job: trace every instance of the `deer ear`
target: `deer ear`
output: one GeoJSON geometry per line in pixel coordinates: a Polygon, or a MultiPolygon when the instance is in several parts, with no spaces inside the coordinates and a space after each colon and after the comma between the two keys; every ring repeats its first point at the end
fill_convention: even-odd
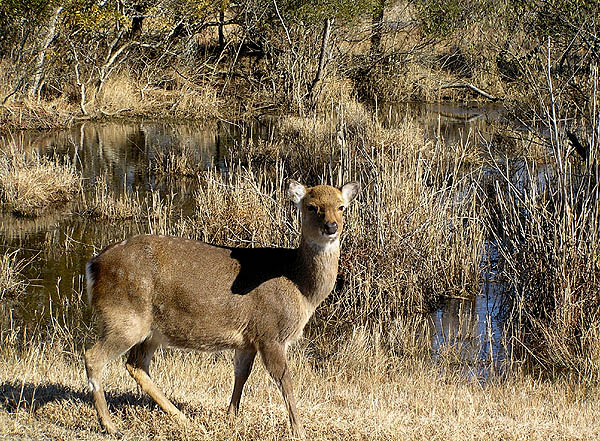
{"type": "Polygon", "coordinates": [[[294,180],[289,180],[288,188],[287,192],[288,196],[293,203],[297,206],[299,206],[302,200],[306,194],[306,189],[303,185],[298,182],[294,180]]]}
{"type": "Polygon", "coordinates": [[[360,182],[354,181],[344,185],[341,189],[343,199],[346,205],[350,203],[357,195],[360,189],[360,182]]]}

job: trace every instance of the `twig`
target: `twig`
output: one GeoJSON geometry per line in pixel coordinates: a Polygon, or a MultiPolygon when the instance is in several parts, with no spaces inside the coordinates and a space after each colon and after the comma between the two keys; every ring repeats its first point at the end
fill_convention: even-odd
{"type": "Polygon", "coordinates": [[[131,111],[133,109],[131,108],[122,108],[124,109],[120,109],[114,112],[107,112],[101,109],[98,110],[98,113],[102,114],[103,116],[110,117],[117,115],[123,112],[131,111]]]}

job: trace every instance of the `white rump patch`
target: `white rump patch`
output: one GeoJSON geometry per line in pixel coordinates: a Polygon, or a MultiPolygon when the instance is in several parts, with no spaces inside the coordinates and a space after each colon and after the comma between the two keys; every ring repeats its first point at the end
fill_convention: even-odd
{"type": "Polygon", "coordinates": [[[86,278],[86,287],[88,300],[88,304],[91,305],[92,300],[93,286],[95,282],[94,276],[93,276],[91,268],[92,263],[90,260],[86,265],[86,272],[85,270],[86,278]]]}

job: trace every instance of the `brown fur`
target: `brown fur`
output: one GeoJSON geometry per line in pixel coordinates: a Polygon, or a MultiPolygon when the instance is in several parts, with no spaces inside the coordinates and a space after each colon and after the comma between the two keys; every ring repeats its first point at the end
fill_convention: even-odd
{"type": "Polygon", "coordinates": [[[250,373],[256,353],[260,353],[266,368],[280,388],[287,408],[294,434],[303,438],[304,430],[297,414],[291,379],[286,364],[287,345],[299,338],[306,323],[316,308],[332,290],[337,276],[339,253],[339,236],[343,227],[342,208],[356,196],[359,187],[357,183],[349,183],[340,190],[329,186],[304,187],[292,180],[288,193],[302,212],[302,236],[299,249],[266,248],[252,249],[221,247],[187,239],[152,235],[141,235],[109,246],[87,264],[86,271],[90,300],[101,321],[102,331],[100,339],[85,355],[87,375],[100,421],[108,432],[117,432],[108,411],[101,382],[104,364],[128,351],[127,370],[140,385],[166,412],[183,420],[184,416],[153,383],[149,376],[149,364],[155,349],[162,344],[208,351],[227,349],[235,349],[234,363],[235,381],[229,411],[237,414],[244,384],[250,373]]]}

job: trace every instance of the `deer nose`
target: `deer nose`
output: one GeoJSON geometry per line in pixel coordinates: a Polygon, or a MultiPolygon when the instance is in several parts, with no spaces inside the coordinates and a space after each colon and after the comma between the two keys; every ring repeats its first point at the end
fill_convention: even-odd
{"type": "Polygon", "coordinates": [[[325,232],[330,235],[332,235],[336,233],[338,229],[338,226],[336,222],[328,222],[326,223],[325,224],[325,232]]]}

